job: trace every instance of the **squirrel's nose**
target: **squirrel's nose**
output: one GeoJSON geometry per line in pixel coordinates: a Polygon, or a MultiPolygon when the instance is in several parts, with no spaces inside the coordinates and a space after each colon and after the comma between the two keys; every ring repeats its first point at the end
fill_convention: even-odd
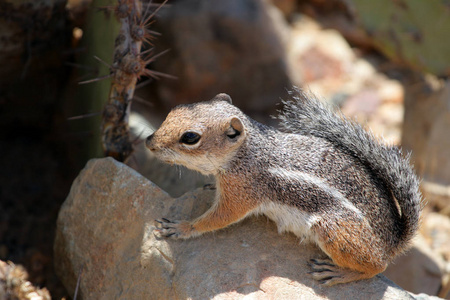
{"type": "Polygon", "coordinates": [[[154,134],[152,134],[148,136],[146,140],[146,146],[149,150],[153,151],[156,150],[156,149],[152,143],[153,142],[151,142],[154,136],[154,134]]]}

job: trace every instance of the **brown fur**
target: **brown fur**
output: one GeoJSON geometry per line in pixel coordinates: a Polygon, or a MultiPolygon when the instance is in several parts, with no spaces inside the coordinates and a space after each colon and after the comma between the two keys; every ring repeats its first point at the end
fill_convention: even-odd
{"type": "Polygon", "coordinates": [[[312,100],[290,104],[290,110],[283,117],[285,127],[302,133],[287,134],[258,123],[248,117],[232,105],[229,96],[221,94],[211,101],[179,106],[172,110],[160,128],[146,140],[146,145],[158,158],[170,163],[180,164],[216,178],[217,192],[214,204],[205,214],[192,221],[173,221],[162,219],[157,230],[165,237],[187,238],[226,227],[252,214],[265,214],[277,223],[280,232],[287,230],[302,238],[315,242],[332,260],[311,260],[312,277],[324,284],[330,285],[370,278],[383,271],[396,254],[403,252],[417,228],[420,210],[420,196],[417,179],[406,161],[401,158],[397,150],[379,145],[360,128],[339,117],[312,100]],[[303,128],[310,128],[305,133],[303,128]]]}
{"type": "Polygon", "coordinates": [[[242,178],[238,176],[221,176],[221,179],[218,184],[217,188],[220,189],[220,197],[212,208],[206,213],[197,219],[193,221],[192,226],[201,233],[224,228],[242,219],[258,205],[257,201],[246,196],[241,187],[242,178]]]}
{"type": "Polygon", "coordinates": [[[319,221],[314,230],[318,236],[317,243],[322,250],[331,258],[333,263],[336,267],[332,267],[334,274],[325,271],[316,273],[314,278],[324,280],[326,277],[328,280],[333,279],[329,284],[330,285],[364,279],[370,278],[384,271],[387,265],[387,259],[383,253],[379,251],[380,248],[363,241],[361,237],[365,235],[371,237],[370,232],[370,226],[366,223],[348,221],[344,219],[337,222],[323,221],[319,221]],[[337,226],[330,228],[330,224],[334,224],[337,226]],[[360,232],[360,235],[355,235],[355,232],[360,232]]]}

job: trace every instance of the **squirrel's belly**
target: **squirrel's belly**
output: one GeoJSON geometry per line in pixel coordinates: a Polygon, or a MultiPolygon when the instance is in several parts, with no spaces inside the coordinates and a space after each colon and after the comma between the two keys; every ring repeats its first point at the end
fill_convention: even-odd
{"type": "Polygon", "coordinates": [[[277,225],[279,233],[287,232],[291,232],[303,240],[314,241],[314,232],[310,229],[314,224],[320,220],[320,216],[316,214],[302,211],[295,207],[271,201],[267,201],[258,207],[253,213],[256,214],[263,214],[275,222],[277,225]]]}

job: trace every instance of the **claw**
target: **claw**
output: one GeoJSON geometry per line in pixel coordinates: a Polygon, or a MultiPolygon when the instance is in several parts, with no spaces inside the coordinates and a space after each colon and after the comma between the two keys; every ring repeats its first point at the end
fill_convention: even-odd
{"type": "Polygon", "coordinates": [[[310,263],[314,265],[325,266],[329,266],[334,267],[335,265],[333,263],[326,260],[312,259],[310,259],[310,263]]]}
{"type": "Polygon", "coordinates": [[[205,184],[203,187],[204,190],[216,190],[216,188],[215,184],[205,184]]]}
{"type": "Polygon", "coordinates": [[[329,281],[333,279],[335,277],[326,277],[326,278],[319,280],[318,280],[320,284],[327,285],[329,281]]]}
{"type": "Polygon", "coordinates": [[[349,281],[342,281],[343,279],[342,275],[345,270],[338,267],[329,259],[310,259],[308,263],[311,270],[308,274],[311,275],[313,279],[317,280],[320,284],[328,286],[334,285],[334,284],[347,282],[349,281]]]}
{"type": "Polygon", "coordinates": [[[169,237],[176,238],[185,238],[189,237],[189,230],[188,225],[190,224],[186,221],[180,221],[176,220],[172,221],[166,218],[162,218],[159,220],[155,220],[157,224],[156,225],[154,231],[158,233],[161,236],[169,238],[169,237]]]}
{"type": "Polygon", "coordinates": [[[333,270],[326,268],[317,268],[313,269],[314,271],[314,273],[320,273],[324,272],[322,273],[327,272],[333,272],[333,270]]]}

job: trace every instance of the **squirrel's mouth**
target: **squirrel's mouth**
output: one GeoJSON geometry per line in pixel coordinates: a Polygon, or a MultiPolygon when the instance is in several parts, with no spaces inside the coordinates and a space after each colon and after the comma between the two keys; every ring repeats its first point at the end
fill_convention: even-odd
{"type": "Polygon", "coordinates": [[[176,164],[176,158],[175,160],[176,155],[174,155],[173,151],[171,151],[168,149],[153,149],[151,152],[156,158],[166,163],[171,164],[171,165],[176,164]]]}

